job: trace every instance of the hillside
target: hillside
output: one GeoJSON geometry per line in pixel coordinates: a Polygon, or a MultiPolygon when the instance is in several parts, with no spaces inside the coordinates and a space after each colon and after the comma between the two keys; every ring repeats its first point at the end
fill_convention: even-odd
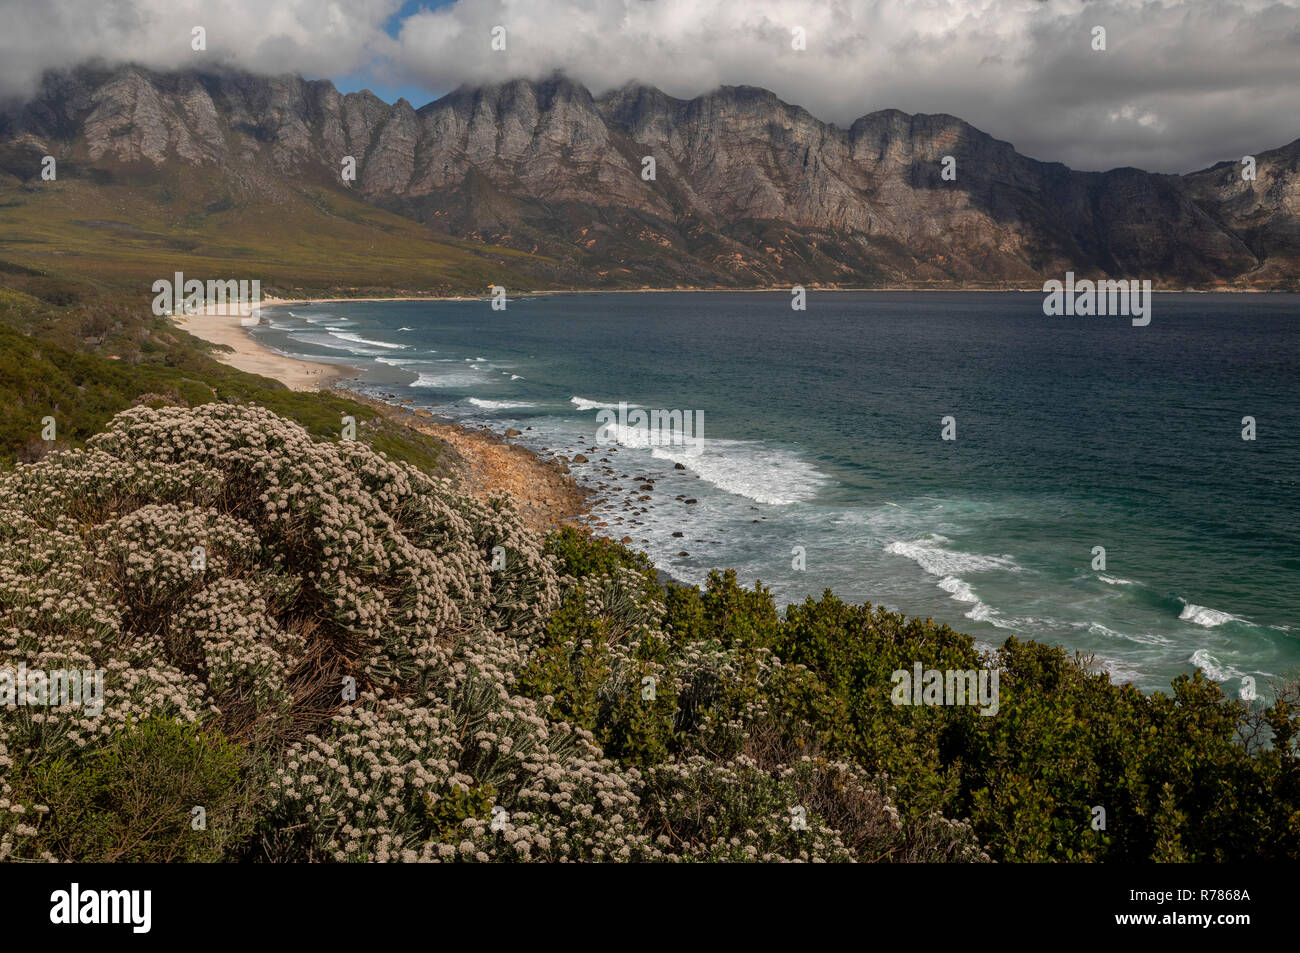
{"type": "Polygon", "coordinates": [[[275,410],[318,436],[336,433],[343,414],[357,419],[360,437],[397,458],[439,473],[452,454],[443,443],[401,425],[370,406],[334,393],[292,392],[276,381],[239,371],[210,357],[211,347],[140,307],[130,296],[100,293],[91,282],[49,277],[39,273],[15,274],[13,267],[0,263],[0,454],[0,470],[18,461],[34,461],[54,450],[79,446],[102,429],[114,415],[136,404],[255,403],[275,410]],[[40,438],[46,416],[55,418],[55,437],[51,442],[40,438]]]}
{"type": "Polygon", "coordinates": [[[645,558],[570,530],[544,539],[526,529],[507,500],[484,501],[359,443],[317,438],[263,408],[208,403],[191,409],[162,402],[122,412],[83,450],[59,451],[0,477],[0,662],[102,670],[102,691],[60,714],[58,732],[22,705],[0,727],[0,860],[381,861],[730,861],[1231,860],[1300,857],[1294,683],[1271,707],[1248,712],[1199,673],[1152,697],[1117,685],[1058,650],[1011,639],[991,658],[948,627],[824,596],[778,614],[769,593],[715,572],[705,589],[658,585],[645,558]],[[1002,674],[999,717],[983,718],[974,707],[891,705],[891,671],[916,664],[943,669],[996,665],[1002,674]],[[1095,803],[1107,806],[1109,824],[1100,832],[1089,824],[1095,803]],[[205,826],[189,825],[194,804],[204,806],[205,826]]]}

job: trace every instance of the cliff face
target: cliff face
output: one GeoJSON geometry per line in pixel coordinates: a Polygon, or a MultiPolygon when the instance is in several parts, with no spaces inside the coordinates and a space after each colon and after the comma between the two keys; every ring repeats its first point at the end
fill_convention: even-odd
{"type": "Polygon", "coordinates": [[[54,154],[74,170],[129,168],[141,176],[183,162],[228,180],[234,201],[265,201],[300,182],[354,189],[371,203],[422,221],[436,232],[528,250],[555,262],[555,273],[581,284],[751,284],[776,283],[1030,285],[1065,271],[1149,278],[1166,287],[1295,287],[1300,269],[1300,141],[1257,157],[1257,180],[1243,182],[1238,165],[1228,163],[1188,176],[1156,175],[1130,169],[1084,173],[1037,161],[951,116],[875,111],[842,130],[755,87],[728,87],[686,102],[633,84],[598,98],[564,78],[458,90],[417,111],[402,99],[390,106],[368,93],[340,94],[329,82],[233,73],[159,73],[127,67],[49,75],[38,97],[0,117],[0,169],[25,180],[39,172],[39,155],[54,154]],[[345,185],[339,175],[345,155],[356,158],[357,181],[345,185]],[[955,159],[955,180],[940,175],[945,155],[955,159]],[[655,159],[655,180],[642,178],[646,155],[655,159]]]}

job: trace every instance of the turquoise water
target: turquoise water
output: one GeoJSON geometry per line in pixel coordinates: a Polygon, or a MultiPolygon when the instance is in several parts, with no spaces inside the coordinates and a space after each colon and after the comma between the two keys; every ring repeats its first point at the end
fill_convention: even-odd
{"type": "Polygon", "coordinates": [[[258,337],[280,351],[362,367],[359,390],[399,396],[468,422],[523,429],[522,443],[560,455],[586,454],[574,474],[605,494],[595,517],[615,539],[627,535],[675,577],[699,583],[713,567],[735,567],[746,581],[761,579],[783,604],[829,588],[842,596],[941,620],[991,646],[1014,634],[1094,654],[1115,679],[1153,690],[1198,667],[1235,693],[1245,675],[1260,681],[1300,668],[1300,295],[1156,295],[1151,325],[1135,329],[1126,318],[1044,317],[1039,294],[847,293],[810,295],[807,312],[791,312],[788,293],[628,294],[519,297],[495,313],[486,301],[319,304],[271,309],[258,337]],[[597,443],[598,409],[622,401],[643,408],[703,412],[704,446],[698,456],[632,439],[597,443]],[[1242,440],[1242,417],[1256,419],[1257,440],[1242,440]],[[944,416],[955,418],[956,440],[940,439],[944,416]],[[1093,568],[1097,546],[1105,548],[1105,570],[1093,568]]]}

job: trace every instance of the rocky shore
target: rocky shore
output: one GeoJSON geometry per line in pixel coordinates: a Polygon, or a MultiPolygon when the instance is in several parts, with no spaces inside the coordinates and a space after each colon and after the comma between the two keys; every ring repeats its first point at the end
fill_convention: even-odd
{"type": "Polygon", "coordinates": [[[426,408],[410,408],[339,388],[349,398],[368,405],[398,423],[435,437],[449,446],[454,455],[450,466],[469,493],[482,499],[502,492],[512,499],[529,527],[541,533],[564,525],[579,525],[590,509],[592,492],[578,484],[563,462],[546,459],[490,430],[470,428],[437,416],[426,408]]]}

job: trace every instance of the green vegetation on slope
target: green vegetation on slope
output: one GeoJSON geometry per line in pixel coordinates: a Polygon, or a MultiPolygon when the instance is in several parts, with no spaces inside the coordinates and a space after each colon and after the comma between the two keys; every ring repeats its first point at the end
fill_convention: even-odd
{"type": "Polygon", "coordinates": [[[734,572],[712,573],[705,588],[668,586],[662,619],[652,626],[651,602],[636,585],[625,585],[618,598],[594,597],[618,559],[627,574],[653,579],[640,554],[566,530],[549,541],[563,571],[578,574],[598,565],[603,575],[584,577],[553,616],[519,683],[526,695],[555,698],[554,711],[592,733],[608,753],[647,769],[713,735],[705,746],[711,753],[740,750],[767,766],[802,756],[842,758],[887,781],[904,815],[915,823],[933,812],[968,819],[985,850],[1002,860],[1214,861],[1300,858],[1300,680],[1282,684],[1271,707],[1229,699],[1199,672],[1176,679],[1169,694],[1144,695],[1129,685],[1120,686],[1061,649],[1010,638],[992,658],[981,658],[971,639],[944,626],[866,605],[847,605],[829,592],[779,613],[766,589],[739,587],[734,572]],[[1000,670],[1000,708],[987,718],[974,707],[894,705],[890,674],[918,662],[926,669],[969,670],[992,665],[1000,670]],[[707,644],[729,652],[729,668],[711,685],[712,708],[699,705],[700,677],[695,651],[707,644]],[[649,703],[627,689],[647,676],[657,679],[656,699],[649,703]],[[1092,826],[1098,806],[1105,811],[1105,829],[1092,826]]]}
{"type": "Polygon", "coordinates": [[[732,861],[1228,860],[1300,859],[1300,685],[1281,686],[1275,703],[1246,708],[1198,674],[1153,697],[1115,685],[1058,649],[1010,640],[990,658],[949,627],[825,595],[779,614],[767,590],[740,587],[733,573],[713,573],[706,587],[658,586],[645,556],[568,530],[539,539],[505,499],[485,503],[354,441],[322,440],[262,408],[214,403],[126,410],[83,449],[53,453],[0,477],[0,665],[103,671],[102,709],[18,707],[0,725],[0,800],[0,859],[358,861],[732,861]],[[998,667],[1000,710],[893,704],[891,671],[998,667]],[[187,828],[194,804],[206,807],[206,829],[187,828]]]}
{"type": "Polygon", "coordinates": [[[438,440],[393,422],[365,404],[330,393],[295,392],[272,380],[234,369],[207,356],[210,346],[143,310],[130,296],[86,292],[77,282],[18,274],[0,274],[0,433],[0,467],[14,459],[33,460],[53,447],[76,446],[102,429],[113,415],[136,403],[196,405],[211,402],[259,404],[297,422],[317,437],[337,437],[344,414],[356,418],[359,438],[395,457],[435,473],[446,447],[438,440]],[[42,440],[43,418],[55,419],[56,440],[42,440]]]}
{"type": "Polygon", "coordinates": [[[69,169],[56,181],[23,183],[0,175],[0,258],[22,268],[78,275],[86,284],[129,290],[145,301],[153,281],[179,272],[202,279],[260,279],[263,292],[289,296],[364,296],[368,294],[485,294],[491,284],[528,289],[550,286],[541,276],[551,265],[519,251],[438,237],[418,223],[372,206],[335,187],[270,185],[268,195],[254,189],[237,195],[231,182],[187,166],[98,170],[92,179],[69,169]]]}

